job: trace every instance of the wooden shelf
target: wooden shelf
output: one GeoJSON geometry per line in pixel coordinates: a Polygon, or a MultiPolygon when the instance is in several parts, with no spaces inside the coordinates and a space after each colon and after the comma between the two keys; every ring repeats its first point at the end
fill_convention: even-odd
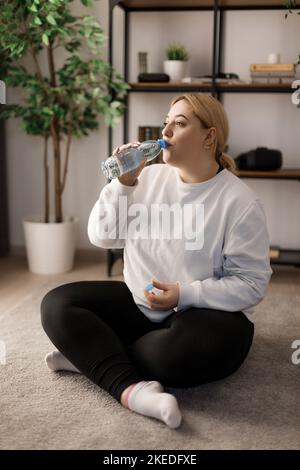
{"type": "MultiPolygon", "coordinates": [[[[200,8],[204,7],[213,9],[214,5],[214,0],[123,0],[118,1],[114,1],[115,4],[119,4],[127,9],[144,9],[175,8],[200,8]]],[[[275,7],[280,8],[285,8],[283,0],[264,0],[263,2],[260,0],[219,0],[219,6],[222,8],[245,8],[249,7],[252,8],[256,7],[261,8],[275,7]]],[[[297,1],[297,6],[300,6],[300,1],[297,1]]]]}
{"type": "Polygon", "coordinates": [[[155,92],[163,92],[194,91],[203,91],[210,92],[212,88],[210,84],[188,84],[181,82],[176,83],[174,82],[151,82],[147,83],[141,82],[137,82],[135,83],[129,83],[130,87],[131,87],[129,91],[138,92],[152,91],[155,92]]]}
{"type": "MultiPolygon", "coordinates": [[[[169,92],[192,91],[201,91],[208,92],[212,91],[212,83],[191,83],[177,82],[179,83],[171,82],[151,82],[147,83],[141,82],[131,82],[129,92],[144,92],[148,91],[159,92],[169,92]]],[[[248,92],[257,93],[292,93],[293,90],[289,84],[279,84],[241,83],[236,84],[216,84],[215,88],[217,92],[241,92],[250,93],[248,92]]]]}
{"type": "Polygon", "coordinates": [[[238,176],[248,178],[253,178],[276,179],[299,180],[300,180],[300,169],[278,169],[280,170],[268,171],[253,171],[239,170],[239,172],[238,176]]]}

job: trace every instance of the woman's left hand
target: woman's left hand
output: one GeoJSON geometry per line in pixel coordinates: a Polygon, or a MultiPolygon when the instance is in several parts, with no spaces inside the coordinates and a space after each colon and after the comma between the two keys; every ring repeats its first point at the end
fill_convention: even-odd
{"type": "Polygon", "coordinates": [[[176,283],[162,283],[157,281],[153,279],[152,282],[153,286],[163,291],[163,293],[159,295],[154,294],[144,290],[144,294],[150,307],[155,310],[168,310],[173,308],[177,306],[179,301],[179,285],[176,283]]]}

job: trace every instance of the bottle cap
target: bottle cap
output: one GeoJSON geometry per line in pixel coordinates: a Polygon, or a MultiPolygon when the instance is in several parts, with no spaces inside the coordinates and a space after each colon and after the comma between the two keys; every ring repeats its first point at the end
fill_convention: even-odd
{"type": "Polygon", "coordinates": [[[158,139],[157,141],[162,148],[167,148],[170,144],[166,141],[163,139],[158,139]]]}
{"type": "Polygon", "coordinates": [[[145,290],[150,292],[153,288],[154,290],[154,287],[152,283],[150,283],[145,287],[144,291],[145,290]]]}

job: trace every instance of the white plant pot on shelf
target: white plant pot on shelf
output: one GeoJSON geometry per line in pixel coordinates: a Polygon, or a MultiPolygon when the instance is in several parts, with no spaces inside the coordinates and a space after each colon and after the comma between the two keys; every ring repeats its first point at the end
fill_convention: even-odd
{"type": "Polygon", "coordinates": [[[169,75],[171,83],[172,82],[180,82],[182,78],[184,78],[187,74],[187,61],[173,60],[165,60],[164,63],[164,70],[165,74],[169,75]]]}
{"type": "Polygon", "coordinates": [[[52,222],[48,223],[41,222],[42,218],[38,216],[29,216],[23,218],[23,226],[27,258],[29,270],[33,273],[40,274],[56,274],[70,271],[73,267],[75,250],[78,233],[78,225],[79,219],[76,217],[70,217],[61,223],[52,222]]]}

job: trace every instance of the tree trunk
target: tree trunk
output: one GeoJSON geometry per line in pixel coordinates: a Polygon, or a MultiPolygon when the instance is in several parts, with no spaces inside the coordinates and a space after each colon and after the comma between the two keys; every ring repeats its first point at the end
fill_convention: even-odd
{"type": "MultiPolygon", "coordinates": [[[[54,168],[55,192],[55,222],[59,223],[63,221],[62,206],[62,202],[61,198],[62,194],[61,185],[61,163],[60,140],[59,123],[58,118],[54,116],[51,123],[51,134],[53,145],[54,168]]],[[[51,44],[47,48],[48,63],[50,76],[50,81],[51,87],[55,88],[56,86],[55,66],[53,52],[53,48],[51,44]]]]}
{"type": "Polygon", "coordinates": [[[58,223],[63,221],[62,211],[61,190],[61,182],[60,178],[61,168],[61,159],[60,150],[59,133],[57,119],[53,118],[51,125],[51,131],[53,146],[54,168],[55,192],[55,222],[58,223]]]}
{"type": "Polygon", "coordinates": [[[44,180],[45,196],[44,200],[45,202],[45,206],[44,223],[49,223],[49,175],[48,154],[48,137],[45,137],[44,140],[44,180]]]}

